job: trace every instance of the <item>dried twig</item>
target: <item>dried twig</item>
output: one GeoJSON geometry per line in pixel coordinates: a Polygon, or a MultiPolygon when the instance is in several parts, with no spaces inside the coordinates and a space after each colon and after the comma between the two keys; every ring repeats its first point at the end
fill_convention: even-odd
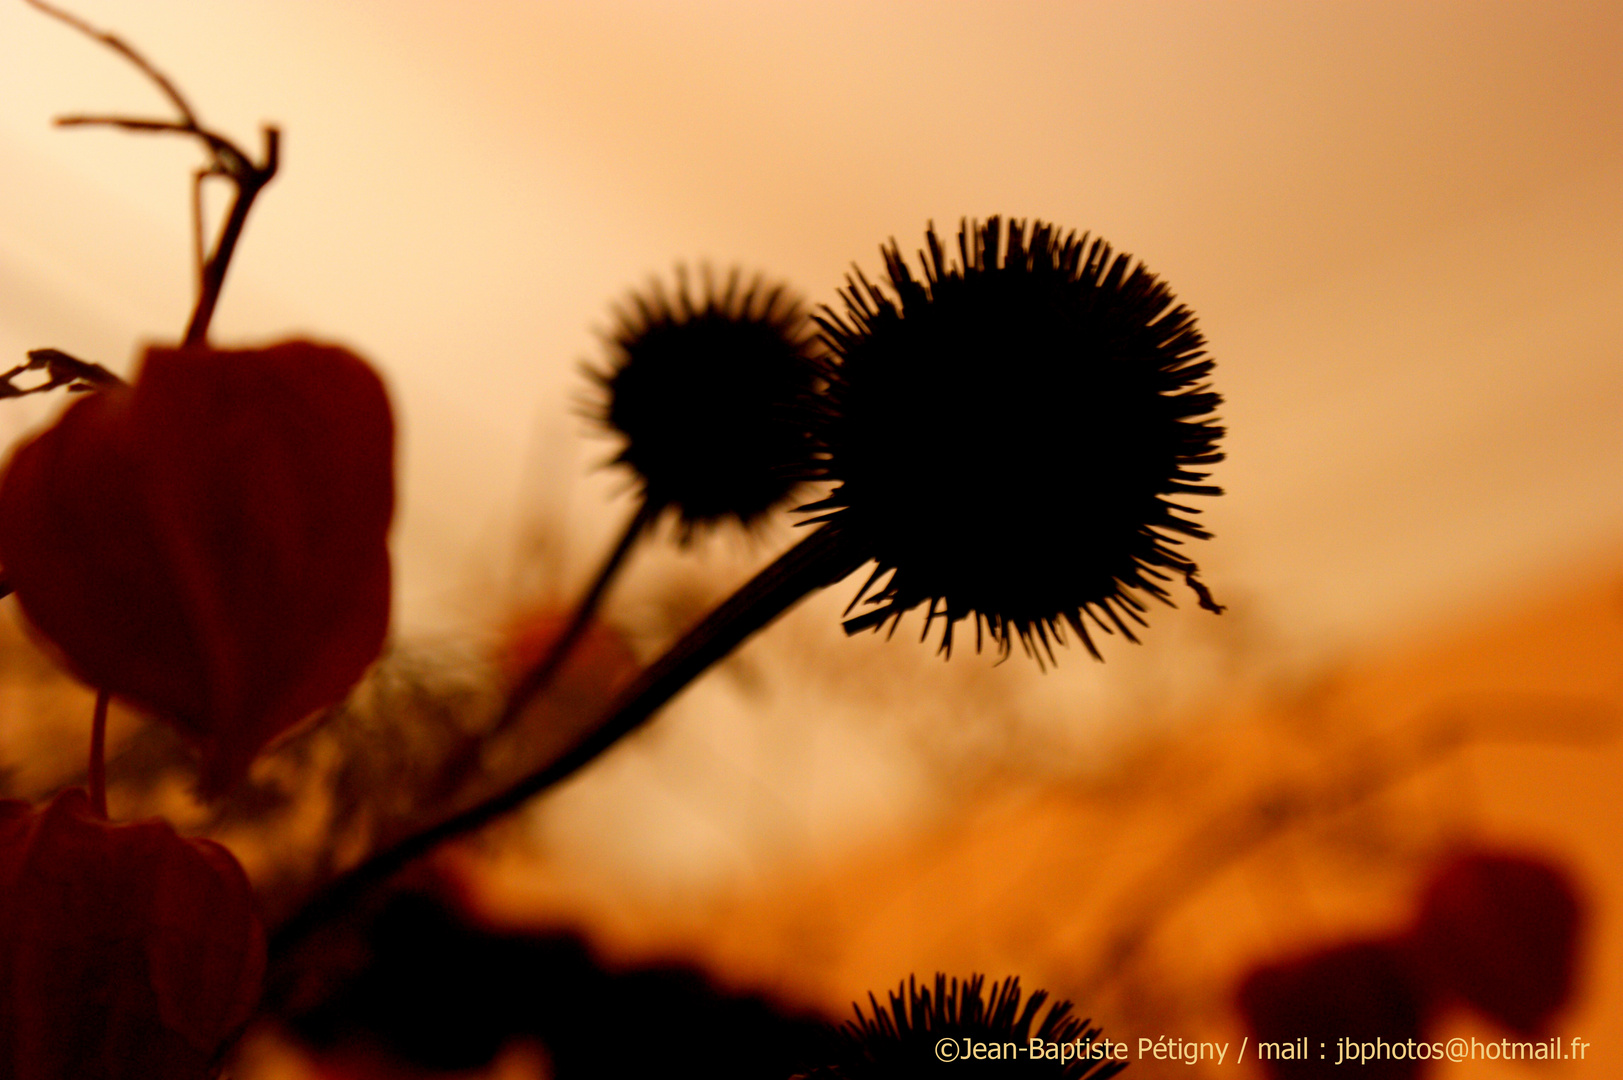
{"type": "Polygon", "coordinates": [[[75,393],[126,385],[119,376],[97,364],[79,359],[58,349],[45,348],[28,351],[28,363],[16,366],[0,375],[0,399],[20,397],[48,391],[65,386],[70,393],[75,393]],[[46,371],[45,381],[30,385],[18,385],[16,380],[27,372],[46,371]]]}
{"type": "Polygon", "coordinates": [[[273,126],[263,128],[264,147],[263,160],[259,164],[228,138],[202,126],[193,109],[174,83],[133,47],[114,34],[100,30],[72,14],[41,0],[25,0],[28,4],[118,53],[157,86],[179,115],[177,120],[160,120],[112,115],[74,115],[57,118],[58,126],[105,126],[138,133],[174,133],[199,139],[209,154],[209,164],[195,175],[193,194],[194,243],[199,263],[198,297],[184,337],[184,345],[206,345],[208,331],[231,259],[255,198],[276,174],[279,160],[279,130],[273,126]],[[237,192],[220,234],[206,260],[203,256],[200,184],[209,176],[222,176],[232,182],[237,192]]]}

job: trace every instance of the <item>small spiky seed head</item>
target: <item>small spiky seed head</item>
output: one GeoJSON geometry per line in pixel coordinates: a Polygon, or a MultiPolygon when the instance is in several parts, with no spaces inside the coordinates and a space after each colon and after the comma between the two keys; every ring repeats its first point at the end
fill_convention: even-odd
{"type": "Polygon", "coordinates": [[[994,982],[983,996],[984,977],[978,974],[962,981],[937,973],[933,989],[918,986],[912,977],[889,995],[888,1009],[869,994],[871,1016],[854,1004],[855,1018],[836,1029],[825,1057],[796,1080],[908,1080],[915,1077],[953,1076],[968,1071],[977,1076],[998,1075],[1072,1080],[1103,1080],[1123,1070],[1127,1063],[1107,1057],[1099,1028],[1089,1028],[1090,1021],[1072,1016],[1070,1001],[1055,1001],[1044,1014],[1047,991],[1035,991],[1023,1001],[1018,978],[994,982]],[[998,1048],[996,1056],[977,1056],[963,1049],[966,1039],[971,1047],[998,1048]],[[1031,1052],[1033,1042],[1056,1048],[1051,1055],[1031,1052]],[[1005,1048],[1012,1042],[1019,1052],[1010,1056],[1005,1048]]]}
{"type": "Polygon", "coordinates": [[[742,286],[736,269],[720,288],[706,269],[701,298],[694,300],[685,271],[679,268],[674,298],[657,282],[645,293],[633,294],[608,337],[609,367],[587,371],[604,393],[593,410],[596,418],[623,438],[625,444],[615,459],[635,471],[650,509],[674,509],[684,539],[697,528],[732,518],[747,526],[786,501],[808,472],[808,441],[801,412],[819,374],[815,331],[798,299],[782,285],[767,285],[759,277],[742,286]]]}

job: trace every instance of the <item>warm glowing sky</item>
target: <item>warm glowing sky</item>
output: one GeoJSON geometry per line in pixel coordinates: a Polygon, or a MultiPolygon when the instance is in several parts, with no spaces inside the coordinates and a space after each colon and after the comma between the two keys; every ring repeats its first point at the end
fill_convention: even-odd
{"type": "MultiPolygon", "coordinates": [[[[826,302],[852,259],[872,270],[885,237],[916,247],[925,222],[1001,212],[1095,230],[1167,277],[1207,329],[1232,432],[1206,577],[1312,648],[1426,617],[1623,533],[1623,9],[1614,4],[1208,3],[492,3],[83,0],[81,14],[128,35],[183,84],[205,119],[252,143],[263,119],[286,128],[284,171],[256,211],[218,323],[218,339],[259,339],[295,330],[341,339],[372,355],[390,374],[404,418],[407,512],[399,537],[408,619],[428,625],[474,563],[503,556],[541,445],[573,437],[577,362],[592,357],[611,300],[680,259],[743,263],[783,275],[826,302]]],[[[0,3],[0,351],[52,344],[123,368],[137,340],[177,335],[188,307],[186,180],[191,148],[47,126],[60,111],[158,110],[158,98],[114,57],[13,0],[0,3]]],[[[573,507],[581,551],[602,540],[615,515],[595,509],[598,478],[573,507]]],[[[542,464],[578,475],[600,442],[571,462],[542,464]]]]}

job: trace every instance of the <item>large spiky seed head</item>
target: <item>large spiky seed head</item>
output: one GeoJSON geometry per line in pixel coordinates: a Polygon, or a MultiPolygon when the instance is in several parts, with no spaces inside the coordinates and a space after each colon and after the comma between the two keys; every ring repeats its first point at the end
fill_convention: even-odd
{"type": "Polygon", "coordinates": [[[944,617],[943,651],[950,649],[954,623],[968,617],[1006,653],[1013,639],[1046,655],[1068,626],[1097,657],[1089,626],[1135,639],[1129,623],[1143,624],[1146,596],[1171,603],[1166,584],[1176,576],[1188,580],[1205,605],[1218,611],[1178,544],[1209,533],[1188,517],[1187,496],[1220,494],[1201,470],[1223,457],[1215,448],[1223,430],[1212,415],[1221,399],[1205,385],[1213,366],[1193,316],[1155,275],[1105,243],[1039,223],[992,220],[961,227],[956,262],[945,253],[932,225],[917,279],[893,242],[883,250],[890,293],[856,273],[842,293],[846,310],[817,315],[830,354],[828,382],[814,425],[823,475],[838,485],[827,498],[810,506],[873,554],[879,566],[860,595],[871,608],[846,624],[852,630],[895,622],[912,608],[928,604],[925,627],[944,617]]]}

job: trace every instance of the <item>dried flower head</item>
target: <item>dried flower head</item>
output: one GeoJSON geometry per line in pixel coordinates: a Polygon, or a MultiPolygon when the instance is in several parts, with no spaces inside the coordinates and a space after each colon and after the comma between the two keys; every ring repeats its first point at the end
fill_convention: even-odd
{"type": "Polygon", "coordinates": [[[799,301],[782,285],[767,285],[758,277],[742,288],[738,271],[732,271],[719,291],[709,271],[702,271],[703,297],[695,302],[685,272],[679,268],[674,299],[656,282],[647,294],[633,294],[609,339],[610,367],[587,372],[606,392],[596,417],[623,437],[625,445],[616,458],[640,477],[645,502],[652,511],[674,508],[685,539],[697,528],[731,517],[747,526],[787,499],[806,473],[807,439],[797,405],[811,391],[817,374],[814,331],[799,301]]]}
{"type": "Polygon", "coordinates": [[[823,473],[839,487],[812,507],[874,555],[879,565],[860,595],[874,608],[847,623],[848,630],[876,628],[927,602],[925,634],[936,617],[945,617],[942,651],[950,650],[954,623],[973,616],[978,644],[987,632],[1006,654],[1013,637],[1048,654],[1068,625],[1097,658],[1088,625],[1135,640],[1129,621],[1143,625],[1144,595],[1171,603],[1165,583],[1181,575],[1211,609],[1220,610],[1197,580],[1195,563],[1176,550],[1182,537],[1207,538],[1182,497],[1219,494],[1199,469],[1222,459],[1215,447],[1224,430],[1211,417],[1221,398],[1204,384],[1213,369],[1193,316],[1158,278],[1105,243],[1039,223],[992,220],[960,228],[958,261],[950,261],[931,226],[919,281],[893,243],[882,251],[894,300],[858,272],[842,293],[846,312],[816,316],[832,354],[828,385],[815,424],[823,473]]]}
{"type": "Polygon", "coordinates": [[[1096,1042],[1101,1031],[1070,1015],[1071,1003],[1057,1000],[1039,1020],[1048,993],[1036,991],[1023,1001],[1017,977],[994,983],[983,998],[984,977],[976,974],[961,983],[938,972],[933,989],[918,986],[912,978],[889,994],[889,1009],[882,1007],[870,993],[871,1018],[854,1004],[856,1019],[840,1026],[830,1058],[803,1075],[807,1079],[887,1080],[963,1073],[1062,1078],[1066,1080],[1104,1080],[1126,1068],[1126,1062],[1107,1058],[1109,1042],[1096,1042]],[[1034,1039],[1044,1052],[1032,1052],[1034,1039]]]}

